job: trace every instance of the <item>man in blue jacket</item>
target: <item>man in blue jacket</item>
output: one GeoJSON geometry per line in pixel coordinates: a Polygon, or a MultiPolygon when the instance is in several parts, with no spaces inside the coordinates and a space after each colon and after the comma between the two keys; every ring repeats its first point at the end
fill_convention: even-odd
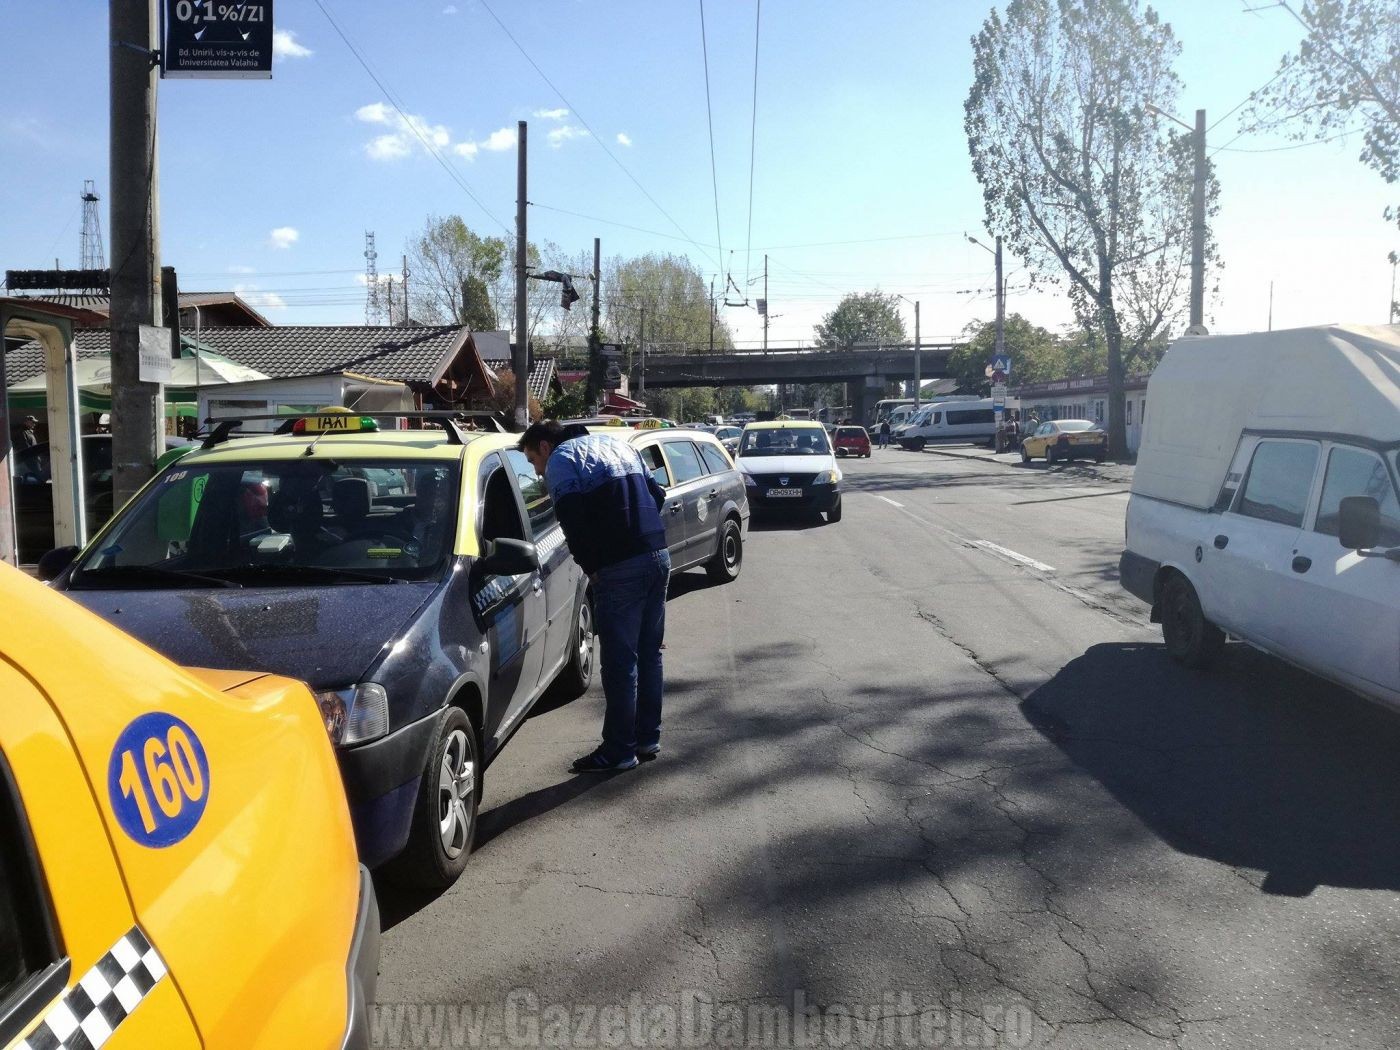
{"type": "Polygon", "coordinates": [[[601,643],[601,672],[607,705],[600,747],[572,763],[573,773],[629,770],[659,754],[663,690],[662,647],[670,563],[664,527],[659,511],[666,497],[631,444],[616,437],[590,434],[583,428],[548,420],[530,425],[518,444],[547,486],[571,554],[592,581],[598,632],[601,643]]]}

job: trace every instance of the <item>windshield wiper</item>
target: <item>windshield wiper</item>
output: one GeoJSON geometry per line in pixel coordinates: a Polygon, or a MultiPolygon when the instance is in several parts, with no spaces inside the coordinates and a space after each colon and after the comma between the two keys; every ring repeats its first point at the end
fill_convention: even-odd
{"type": "Polygon", "coordinates": [[[400,578],[338,567],[301,564],[266,564],[260,565],[238,566],[207,570],[232,580],[241,579],[260,582],[268,582],[280,580],[331,582],[398,583],[406,582],[400,578]]]}
{"type": "Polygon", "coordinates": [[[97,568],[81,569],[76,573],[75,583],[79,585],[91,579],[99,583],[107,580],[127,582],[153,582],[181,586],[197,585],[221,587],[242,587],[237,582],[188,571],[150,565],[116,565],[97,568]]]}

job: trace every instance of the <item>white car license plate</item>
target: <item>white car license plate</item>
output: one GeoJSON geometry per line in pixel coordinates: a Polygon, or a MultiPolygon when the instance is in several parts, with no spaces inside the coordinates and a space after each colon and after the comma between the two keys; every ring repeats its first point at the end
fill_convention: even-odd
{"type": "Polygon", "coordinates": [[[786,488],[770,488],[767,492],[767,496],[773,498],[802,498],[804,490],[799,487],[788,487],[786,488]]]}

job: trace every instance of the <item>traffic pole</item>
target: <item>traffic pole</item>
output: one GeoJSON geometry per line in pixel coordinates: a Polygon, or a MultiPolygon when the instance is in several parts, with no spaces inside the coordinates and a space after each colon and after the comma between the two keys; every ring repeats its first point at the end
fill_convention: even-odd
{"type": "Polygon", "coordinates": [[[109,15],[110,155],[109,164],[112,267],[110,277],[111,369],[112,381],[111,415],[114,506],[121,506],[151,477],[159,453],[164,424],[163,390],[159,383],[140,382],[140,325],[159,325],[161,318],[159,247],[158,160],[156,123],[158,74],[153,54],[158,46],[155,0],[110,0],[109,15]]]}
{"type": "Polygon", "coordinates": [[[1199,108],[1196,112],[1193,141],[1194,149],[1194,179],[1192,203],[1192,237],[1190,311],[1190,326],[1197,329],[1203,328],[1205,220],[1206,138],[1206,111],[1199,108]]]}
{"type": "Polygon", "coordinates": [[[528,366],[527,297],[527,121],[518,121],[516,288],[516,321],[517,339],[512,360],[515,382],[514,412],[517,429],[523,432],[528,426],[528,366]]]}
{"type": "Polygon", "coordinates": [[[585,397],[591,413],[596,413],[600,400],[600,387],[602,381],[600,315],[600,298],[601,294],[600,273],[600,238],[595,237],[593,243],[593,294],[591,328],[588,343],[587,380],[585,397]]]}
{"type": "Polygon", "coordinates": [[[920,327],[920,303],[915,301],[915,330],[914,363],[914,409],[916,413],[919,409],[921,398],[921,350],[920,327]]]}

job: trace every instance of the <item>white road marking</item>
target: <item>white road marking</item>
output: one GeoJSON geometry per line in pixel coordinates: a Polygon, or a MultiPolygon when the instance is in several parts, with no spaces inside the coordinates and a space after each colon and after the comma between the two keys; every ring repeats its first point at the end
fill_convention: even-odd
{"type": "Polygon", "coordinates": [[[903,509],[904,505],[887,497],[879,495],[875,497],[897,508],[903,509]]]}
{"type": "Polygon", "coordinates": [[[973,540],[974,545],[1003,557],[1041,572],[1052,573],[1056,571],[1053,567],[994,543],[983,540],[973,540]]]}

